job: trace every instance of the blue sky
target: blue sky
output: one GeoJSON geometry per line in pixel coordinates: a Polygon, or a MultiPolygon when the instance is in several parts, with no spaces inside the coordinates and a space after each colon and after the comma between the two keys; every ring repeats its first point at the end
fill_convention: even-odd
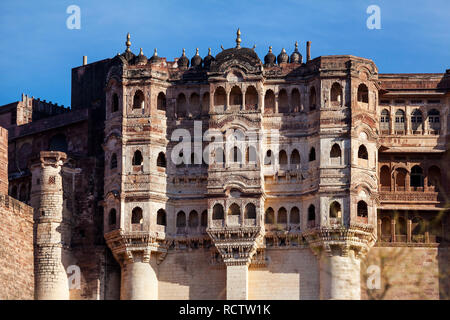
{"type": "Polygon", "coordinates": [[[111,57],[125,50],[125,37],[127,32],[131,33],[132,50],[137,54],[141,46],[147,56],[151,56],[156,46],[160,56],[165,56],[170,60],[181,55],[184,46],[190,59],[195,53],[195,48],[199,47],[201,57],[205,56],[210,46],[214,55],[221,51],[220,45],[228,48],[235,46],[236,28],[240,27],[242,34],[242,46],[251,47],[255,44],[257,53],[262,60],[271,44],[276,55],[285,47],[289,55],[293,50],[295,40],[299,41],[301,54],[305,57],[305,44],[307,40],[312,41],[312,57],[337,54],[350,54],[373,59],[381,73],[398,73],[443,72],[450,67],[450,0],[412,1],[353,0],[343,1],[309,0],[215,0],[177,1],[173,0],[121,1],[48,0],[40,1],[2,0],[0,4],[1,73],[0,80],[0,105],[19,100],[22,92],[42,99],[70,106],[71,69],[82,64],[82,56],[87,54],[89,63],[111,57]],[[73,4],[81,7],[81,30],[70,30],[66,28],[67,7],[73,4]],[[372,4],[378,5],[381,10],[381,30],[369,30],[366,26],[367,17],[366,8],[372,4]]]}

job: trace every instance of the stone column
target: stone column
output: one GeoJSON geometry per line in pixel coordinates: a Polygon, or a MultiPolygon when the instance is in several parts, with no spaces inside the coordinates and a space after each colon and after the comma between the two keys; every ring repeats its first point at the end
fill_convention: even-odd
{"type": "Polygon", "coordinates": [[[150,254],[146,255],[142,255],[134,253],[132,259],[131,257],[123,261],[121,271],[121,285],[120,300],[158,300],[158,282],[156,272],[156,260],[154,259],[150,260],[150,254]]]}
{"type": "Polygon", "coordinates": [[[407,219],[407,242],[412,242],[412,221],[411,219],[407,219]]]}
{"type": "Polygon", "coordinates": [[[49,151],[41,151],[39,161],[31,165],[32,179],[31,204],[34,209],[35,251],[35,299],[40,300],[62,300],[69,299],[69,293],[68,280],[66,272],[62,262],[63,238],[66,227],[63,223],[63,190],[62,183],[61,168],[66,159],[66,154],[61,152],[49,151]]]}
{"type": "Polygon", "coordinates": [[[247,263],[242,265],[227,265],[226,283],[226,296],[227,300],[248,300],[248,267],[247,263]]]}
{"type": "Polygon", "coordinates": [[[350,251],[348,256],[343,256],[339,254],[334,254],[324,251],[319,258],[320,276],[320,299],[324,300],[335,299],[343,300],[344,299],[359,300],[361,297],[360,272],[360,260],[354,256],[353,251],[350,251]]]}

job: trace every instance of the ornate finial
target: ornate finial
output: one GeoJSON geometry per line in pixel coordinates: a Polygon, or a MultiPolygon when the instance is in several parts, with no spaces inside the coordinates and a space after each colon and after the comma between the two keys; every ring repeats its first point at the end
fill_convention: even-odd
{"type": "Polygon", "coordinates": [[[222,51],[224,51],[225,50],[222,44],[221,47],[222,51]]]}
{"type": "Polygon", "coordinates": [[[200,55],[199,54],[199,50],[200,49],[196,48],[196,56],[200,55]]]}
{"type": "Polygon", "coordinates": [[[298,41],[296,41],[295,44],[295,52],[298,52],[298,41]]]}
{"type": "Polygon", "coordinates": [[[125,42],[127,48],[126,51],[130,51],[131,42],[130,41],[130,33],[127,33],[127,39],[126,44],[125,42]]]}
{"type": "Polygon", "coordinates": [[[182,53],[183,58],[185,55],[185,48],[183,48],[182,53]]]}
{"type": "Polygon", "coordinates": [[[143,50],[144,49],[140,48],[140,52],[139,55],[142,56],[143,56],[143,50]]]}
{"type": "Polygon", "coordinates": [[[237,33],[236,44],[236,48],[240,48],[241,39],[240,37],[241,33],[239,28],[238,27],[237,33]]]}
{"type": "Polygon", "coordinates": [[[272,46],[269,46],[269,53],[272,53],[272,46]]]}
{"type": "Polygon", "coordinates": [[[281,50],[282,53],[286,53],[285,48],[282,48],[282,52],[281,50]]]}
{"type": "Polygon", "coordinates": [[[154,52],[153,56],[156,57],[158,56],[157,49],[156,47],[154,50],[154,52]]]}
{"type": "Polygon", "coordinates": [[[254,51],[256,47],[256,44],[254,44],[252,48],[254,51]]]}
{"type": "Polygon", "coordinates": [[[208,55],[211,56],[211,48],[208,48],[208,55]]]}

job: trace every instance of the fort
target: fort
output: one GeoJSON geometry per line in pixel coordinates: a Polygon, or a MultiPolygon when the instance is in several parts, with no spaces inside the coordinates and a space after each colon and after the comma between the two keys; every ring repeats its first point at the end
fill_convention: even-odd
{"type": "Polygon", "coordinates": [[[243,47],[239,29],[234,47],[201,57],[198,49],[190,60],[183,48],[181,57],[169,61],[156,52],[149,58],[131,51],[131,36],[127,35],[124,53],[102,60],[72,68],[71,108],[23,95],[20,101],[0,106],[0,299],[266,299],[449,299],[450,171],[450,72],[419,74],[382,74],[372,60],[350,55],[311,56],[311,42],[307,41],[304,60],[297,43],[290,56],[284,48],[276,57],[271,46],[262,61],[253,48],[243,47]],[[69,286],[67,268],[74,265],[80,268],[80,287],[69,286]],[[380,286],[372,287],[370,266],[380,269],[380,286]],[[238,131],[240,139],[229,140],[238,131]]]}

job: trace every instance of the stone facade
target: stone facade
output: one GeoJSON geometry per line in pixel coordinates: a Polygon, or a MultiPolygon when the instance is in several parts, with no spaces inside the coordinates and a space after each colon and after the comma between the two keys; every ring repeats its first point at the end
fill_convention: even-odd
{"type": "Polygon", "coordinates": [[[35,299],[328,299],[413,298],[418,297],[400,287],[423,289],[425,299],[448,298],[448,288],[442,278],[448,279],[449,191],[449,144],[450,70],[443,74],[379,74],[374,61],[349,55],[310,57],[311,45],[308,41],[305,64],[297,46],[290,57],[284,50],[276,58],[271,49],[262,62],[253,49],[242,47],[239,30],[235,47],[201,58],[197,52],[190,62],[184,50],[180,58],[170,61],[155,54],[150,58],[132,53],[129,35],[125,52],[115,57],[72,69],[72,108],[58,113],[58,106],[43,108],[24,95],[21,102],[0,107],[0,123],[9,129],[9,193],[34,207],[35,299]],[[417,283],[418,272],[398,280],[399,273],[389,271],[385,257],[405,259],[397,262],[405,270],[425,257],[428,270],[425,283],[417,283]],[[367,276],[372,265],[382,268],[383,284],[390,283],[387,290],[370,288],[367,276]],[[75,265],[81,269],[80,287],[67,285],[68,268],[75,265]]]}

